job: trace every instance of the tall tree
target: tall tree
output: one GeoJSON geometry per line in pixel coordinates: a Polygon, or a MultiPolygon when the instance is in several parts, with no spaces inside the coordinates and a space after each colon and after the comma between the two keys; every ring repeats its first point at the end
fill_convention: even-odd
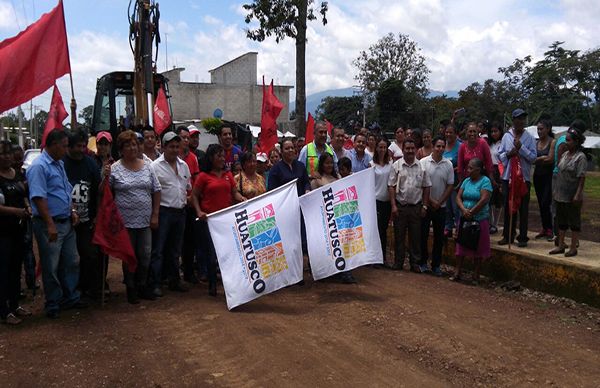
{"type": "Polygon", "coordinates": [[[362,117],[356,113],[363,110],[363,105],[361,96],[337,97],[328,96],[328,97],[323,98],[315,113],[317,119],[322,120],[326,119],[334,125],[346,128],[350,122],[362,121],[362,117]]]}
{"type": "Polygon", "coordinates": [[[327,23],[326,14],[328,10],[328,5],[327,1],[316,2],[315,0],[256,0],[242,6],[248,13],[245,18],[245,22],[249,24],[254,20],[258,21],[259,25],[256,29],[246,29],[247,38],[257,41],[263,41],[268,37],[274,35],[277,43],[287,37],[295,39],[296,49],[296,127],[297,133],[303,133],[306,126],[306,104],[305,71],[306,36],[307,22],[318,19],[316,14],[320,14],[323,25],[327,23]]]}
{"type": "Polygon", "coordinates": [[[94,105],[89,105],[81,110],[79,114],[79,118],[83,120],[83,124],[88,128],[91,128],[92,124],[93,106],[94,105]]]}
{"type": "Polygon", "coordinates": [[[352,62],[358,70],[358,74],[355,78],[360,84],[363,90],[372,97],[376,94],[384,81],[393,79],[401,82],[408,94],[414,94],[424,98],[428,91],[428,76],[430,72],[425,63],[425,57],[421,54],[421,50],[418,46],[408,35],[400,34],[396,37],[393,33],[389,33],[372,46],[366,51],[361,51],[359,56],[352,62]]]}

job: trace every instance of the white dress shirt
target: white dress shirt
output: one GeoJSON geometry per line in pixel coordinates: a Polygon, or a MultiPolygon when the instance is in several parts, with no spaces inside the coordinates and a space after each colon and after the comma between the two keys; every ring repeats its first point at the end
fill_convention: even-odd
{"type": "Polygon", "coordinates": [[[191,175],[187,164],[177,156],[176,163],[176,172],[165,159],[163,154],[150,164],[153,168],[162,188],[160,206],[171,208],[181,209],[185,207],[187,202],[187,191],[192,189],[191,180],[191,175]]]}

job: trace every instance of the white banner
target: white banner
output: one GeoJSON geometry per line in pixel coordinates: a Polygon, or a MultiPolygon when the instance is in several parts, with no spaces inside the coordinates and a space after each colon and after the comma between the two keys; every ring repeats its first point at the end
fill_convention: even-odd
{"type": "Polygon", "coordinates": [[[378,232],[375,193],[374,171],[369,168],[360,172],[349,176],[322,187],[300,197],[300,204],[306,227],[308,250],[313,278],[317,280],[367,264],[383,264],[383,257],[378,232]]]}
{"type": "Polygon", "coordinates": [[[295,180],[277,189],[250,200],[208,215],[208,223],[219,264],[227,302],[228,310],[289,285],[299,282],[303,278],[302,267],[303,261],[300,236],[300,212],[295,180]]]}

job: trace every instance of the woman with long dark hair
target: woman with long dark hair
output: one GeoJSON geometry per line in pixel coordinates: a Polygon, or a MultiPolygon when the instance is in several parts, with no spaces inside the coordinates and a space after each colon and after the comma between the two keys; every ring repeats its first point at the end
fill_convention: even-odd
{"type": "Polygon", "coordinates": [[[541,120],[537,125],[538,139],[536,143],[537,157],[535,160],[535,167],[533,175],[533,180],[541,218],[542,227],[539,233],[534,237],[537,239],[545,239],[549,241],[553,241],[553,232],[551,207],[552,203],[552,186],[555,141],[550,120],[541,120]]]}
{"type": "Polygon", "coordinates": [[[24,176],[12,167],[13,159],[12,144],[8,141],[0,141],[0,148],[0,321],[6,324],[13,325],[21,323],[21,317],[31,315],[29,311],[19,305],[21,270],[25,245],[26,222],[32,214],[27,197],[27,188],[24,176]]]}
{"type": "Polygon", "coordinates": [[[376,144],[373,159],[370,164],[374,171],[375,177],[375,192],[378,227],[383,257],[383,263],[386,264],[387,242],[387,231],[391,214],[391,206],[388,189],[388,181],[392,163],[390,156],[388,139],[381,137],[376,140],[376,144]]]}
{"type": "Polygon", "coordinates": [[[208,293],[212,296],[217,296],[216,281],[216,262],[217,260],[215,248],[209,230],[207,220],[208,214],[221,210],[230,206],[235,202],[241,202],[247,199],[238,192],[236,185],[235,180],[231,172],[225,170],[225,155],[223,146],[216,144],[211,144],[206,151],[204,170],[197,177],[194,185],[191,198],[193,206],[196,212],[199,232],[202,243],[206,244],[209,285],[208,293]]]}
{"type": "Polygon", "coordinates": [[[334,160],[332,155],[328,153],[323,153],[319,158],[317,171],[318,171],[320,177],[311,180],[311,188],[314,189],[321,187],[334,181],[338,179],[338,177],[335,171],[334,160]]]}

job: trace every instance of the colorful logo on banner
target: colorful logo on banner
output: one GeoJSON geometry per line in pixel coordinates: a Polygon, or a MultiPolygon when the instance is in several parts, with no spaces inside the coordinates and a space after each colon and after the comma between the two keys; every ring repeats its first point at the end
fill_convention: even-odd
{"type": "Polygon", "coordinates": [[[266,285],[264,280],[287,269],[288,265],[284,253],[281,237],[276,224],[274,206],[271,204],[249,213],[246,209],[235,213],[236,223],[236,234],[238,241],[238,247],[245,276],[252,285],[255,292],[260,295],[265,289],[266,285]]]}
{"type": "Polygon", "coordinates": [[[366,251],[366,247],[363,236],[363,228],[358,203],[358,194],[355,186],[352,186],[334,193],[331,188],[322,192],[324,205],[323,209],[327,223],[329,246],[329,253],[335,261],[336,268],[341,271],[345,269],[346,265],[346,260],[358,254],[366,251]]]}

